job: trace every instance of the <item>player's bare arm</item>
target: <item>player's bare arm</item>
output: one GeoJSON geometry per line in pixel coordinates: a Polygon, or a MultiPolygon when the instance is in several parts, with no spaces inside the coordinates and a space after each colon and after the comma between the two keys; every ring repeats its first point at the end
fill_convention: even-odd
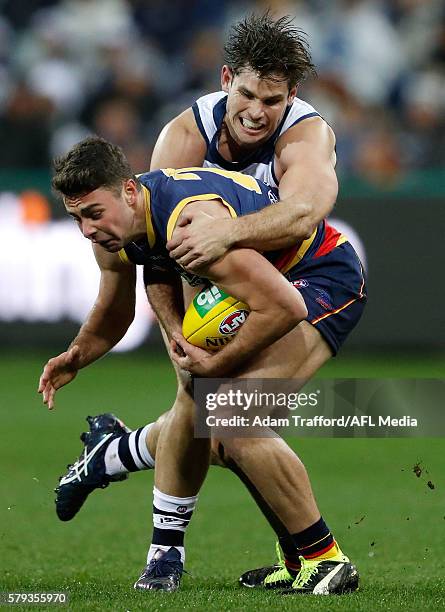
{"type": "MultiPolygon", "coordinates": [[[[178,344],[185,353],[185,357],[175,352],[173,357],[177,364],[195,374],[205,376],[225,376],[267,346],[283,336],[308,315],[302,295],[261,255],[250,249],[231,249],[221,260],[200,269],[200,274],[208,278],[229,294],[248,304],[251,312],[247,320],[233,341],[216,354],[211,355],[187,343],[180,334],[173,334],[174,343],[178,344]]],[[[225,208],[216,202],[196,202],[189,205],[187,217],[192,225],[195,219],[203,216],[212,217],[214,225],[216,216],[219,223],[228,214],[225,208]]]]}
{"type": "Polygon", "coordinates": [[[51,410],[54,406],[54,398],[57,390],[72,381],[77,374],[78,370],[90,364],[104,355],[123,337],[134,318],[135,300],[135,266],[123,264],[116,253],[107,253],[100,245],[93,245],[94,251],[101,273],[99,292],[95,302],[87,318],[69,347],[67,351],[49,360],[45,366],[39,382],[38,392],[43,394],[43,401],[51,410]]]}
{"type": "Polygon", "coordinates": [[[188,108],[165,126],[158,137],[151,159],[150,170],[154,170],[167,167],[178,168],[196,166],[202,166],[204,161],[206,150],[206,144],[196,124],[192,109],[188,108]]]}
{"type": "Polygon", "coordinates": [[[325,121],[317,116],[303,121],[284,133],[276,145],[275,158],[276,175],[279,181],[279,190],[280,200],[272,210],[264,209],[250,218],[247,225],[247,218],[235,220],[231,242],[233,246],[245,246],[262,250],[272,250],[287,247],[310,237],[319,222],[331,212],[334,206],[338,191],[338,184],[335,171],[335,138],[332,130],[325,121]]]}
{"type": "Polygon", "coordinates": [[[157,274],[154,278],[149,272],[145,281],[146,293],[151,306],[168,337],[170,339],[173,333],[181,331],[184,312],[183,287],[181,280],[177,273],[167,273],[157,274]]]}
{"type": "MultiPolygon", "coordinates": [[[[206,148],[205,142],[197,127],[191,107],[171,121],[164,127],[159,136],[154,149],[149,170],[154,170],[167,167],[178,168],[185,166],[202,166],[204,160],[206,148]]],[[[180,280],[176,274],[164,274],[152,279],[146,286],[147,297],[158,319],[169,337],[175,332],[181,332],[183,311],[182,289],[180,280]]]]}
{"type": "Polygon", "coordinates": [[[284,133],[277,143],[275,151],[275,169],[279,184],[280,201],[275,205],[248,216],[235,219],[227,219],[216,227],[212,227],[202,219],[192,227],[185,225],[167,245],[173,257],[190,271],[196,271],[202,264],[217,260],[227,249],[235,246],[253,248],[260,251],[284,248],[302,241],[310,236],[319,222],[332,210],[337,196],[338,186],[335,170],[335,137],[332,130],[323,119],[316,117],[306,119],[284,133]]]}

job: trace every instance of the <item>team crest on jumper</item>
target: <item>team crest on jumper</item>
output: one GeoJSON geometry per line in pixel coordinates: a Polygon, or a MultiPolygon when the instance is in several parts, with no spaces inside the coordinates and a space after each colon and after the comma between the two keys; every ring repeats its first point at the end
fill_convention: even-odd
{"type": "Polygon", "coordinates": [[[293,280],[292,284],[294,287],[298,289],[308,287],[309,285],[308,281],[304,279],[299,279],[294,281],[293,280]]]}

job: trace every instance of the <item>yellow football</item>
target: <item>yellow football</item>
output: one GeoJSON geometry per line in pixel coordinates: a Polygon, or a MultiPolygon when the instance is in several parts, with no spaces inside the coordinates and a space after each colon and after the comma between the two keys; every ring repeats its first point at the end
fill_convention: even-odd
{"type": "Polygon", "coordinates": [[[217,286],[213,285],[198,293],[195,297],[186,311],[183,322],[183,335],[187,341],[194,345],[210,351],[217,351],[230,342],[244,323],[249,313],[248,305],[228,295],[217,286]]]}

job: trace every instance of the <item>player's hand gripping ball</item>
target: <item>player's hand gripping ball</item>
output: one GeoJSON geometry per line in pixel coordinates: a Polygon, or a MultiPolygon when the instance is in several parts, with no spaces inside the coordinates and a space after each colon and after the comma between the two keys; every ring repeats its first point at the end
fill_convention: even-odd
{"type": "Polygon", "coordinates": [[[231,341],[246,320],[249,313],[248,305],[228,295],[216,286],[212,285],[196,295],[185,314],[183,322],[183,336],[189,343],[209,351],[217,351],[231,341]]]}

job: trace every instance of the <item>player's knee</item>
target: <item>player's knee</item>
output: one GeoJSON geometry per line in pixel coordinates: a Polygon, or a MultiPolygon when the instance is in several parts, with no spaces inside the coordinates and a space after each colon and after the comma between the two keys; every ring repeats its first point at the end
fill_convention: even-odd
{"type": "Polygon", "coordinates": [[[183,429],[186,428],[193,434],[195,422],[195,404],[191,395],[183,389],[179,389],[174,403],[168,414],[169,421],[172,420],[183,429]]]}
{"type": "Polygon", "coordinates": [[[183,375],[185,376],[178,378],[178,384],[175,402],[184,402],[184,403],[188,402],[193,401],[193,387],[191,377],[183,375]]]}
{"type": "Polygon", "coordinates": [[[178,390],[184,389],[185,390],[190,389],[192,384],[192,380],[190,374],[184,370],[176,366],[175,369],[176,376],[177,380],[178,390]]]}

